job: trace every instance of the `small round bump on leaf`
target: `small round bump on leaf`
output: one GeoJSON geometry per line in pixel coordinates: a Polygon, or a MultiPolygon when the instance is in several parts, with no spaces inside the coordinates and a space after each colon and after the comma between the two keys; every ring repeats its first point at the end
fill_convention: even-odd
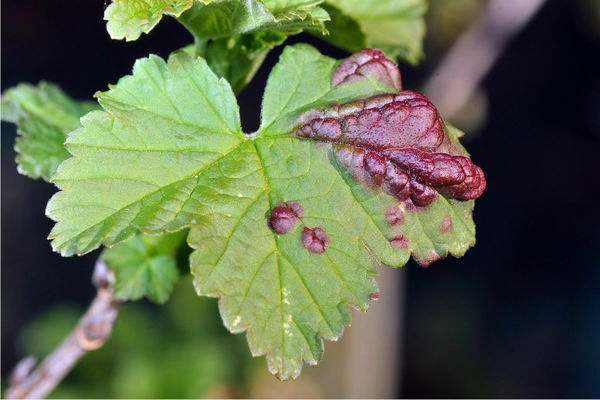
{"type": "Polygon", "coordinates": [[[303,245],[308,251],[314,254],[321,254],[325,252],[325,250],[329,243],[329,238],[323,229],[318,227],[312,228],[305,227],[302,232],[302,236],[301,236],[303,245]]]}

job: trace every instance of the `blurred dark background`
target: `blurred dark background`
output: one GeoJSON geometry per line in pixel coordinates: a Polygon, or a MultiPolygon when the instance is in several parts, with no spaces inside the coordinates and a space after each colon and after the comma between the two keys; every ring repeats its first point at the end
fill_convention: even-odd
{"type": "MultiPolygon", "coordinates": [[[[485,107],[465,143],[475,162],[485,170],[489,188],[476,203],[477,245],[461,259],[448,258],[424,269],[411,261],[404,270],[406,285],[402,376],[398,378],[398,397],[600,397],[600,58],[600,19],[593,19],[593,1],[549,0],[527,26],[516,36],[482,83],[485,107]]],[[[105,4],[101,1],[66,1],[15,0],[2,2],[2,91],[22,81],[36,83],[42,78],[56,83],[77,99],[87,99],[131,71],[134,60],[153,52],[166,58],[171,50],[189,43],[191,36],[173,20],[166,19],[151,33],[132,43],[109,40],[102,17],[105,4]]],[[[83,308],[94,294],[89,279],[97,253],[78,258],[63,258],[52,252],[46,237],[53,223],[43,215],[45,206],[55,187],[17,174],[13,158],[14,126],[2,123],[2,229],[1,233],[2,377],[30,347],[24,346],[20,331],[56,304],[67,302],[83,308]]],[[[461,7],[444,11],[443,0],[433,1],[425,49],[426,59],[417,67],[400,64],[405,88],[420,89],[454,39],[469,25],[483,1],[457,0],[461,7]]],[[[282,50],[272,51],[254,81],[239,96],[245,132],[258,128],[261,96],[268,73],[282,50]]],[[[348,55],[306,34],[293,37],[286,43],[308,41],[325,53],[338,58],[348,55]]]]}

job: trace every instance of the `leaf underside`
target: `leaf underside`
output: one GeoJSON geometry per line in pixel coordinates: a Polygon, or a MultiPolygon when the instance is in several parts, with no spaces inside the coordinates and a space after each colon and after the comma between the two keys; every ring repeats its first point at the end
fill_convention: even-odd
{"type": "MultiPolygon", "coordinates": [[[[241,133],[237,103],[228,82],[215,76],[202,58],[195,59],[185,52],[174,53],[166,63],[156,55],[137,61],[132,74],[96,97],[105,111],[88,113],[82,120],[83,127],[71,133],[66,144],[73,157],[63,163],[52,180],[62,190],[49,201],[46,213],[57,222],[50,235],[54,249],[64,255],[83,254],[103,244],[110,246],[129,238],[137,232],[152,234],[176,231],[189,226],[188,244],[194,249],[189,262],[198,294],[219,298],[219,307],[226,327],[233,332],[246,331],[253,355],[266,354],[270,371],[282,379],[298,376],[304,361],[315,365],[323,353],[323,339],[336,340],[350,321],[349,304],[363,311],[369,307],[369,295],[377,290],[374,280],[376,263],[398,268],[407,262],[411,254],[418,259],[451,255],[460,256],[474,243],[474,227],[471,217],[473,201],[448,200],[441,196],[429,207],[406,211],[404,223],[393,227],[385,223],[384,210],[399,203],[393,197],[367,188],[346,175],[332,158],[332,144],[291,137],[298,114],[309,109],[395,91],[377,80],[365,79],[332,88],[330,80],[336,62],[304,44],[286,48],[268,80],[263,101],[261,128],[252,136],[241,133]],[[301,221],[287,234],[275,234],[266,222],[274,206],[285,201],[295,201],[305,209],[301,221]],[[301,233],[304,228],[321,227],[331,239],[324,254],[311,254],[302,244],[301,233]],[[410,243],[403,249],[392,246],[389,239],[401,232],[410,243]],[[440,225],[449,219],[454,229],[441,233],[440,225]]],[[[448,134],[457,140],[451,127],[448,134]]]]}

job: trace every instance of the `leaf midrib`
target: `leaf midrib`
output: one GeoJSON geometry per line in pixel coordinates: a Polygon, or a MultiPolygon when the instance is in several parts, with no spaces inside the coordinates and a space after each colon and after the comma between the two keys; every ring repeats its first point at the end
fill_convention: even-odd
{"type": "MultiPolygon", "coordinates": [[[[303,276],[293,263],[283,254],[279,251],[279,247],[277,243],[277,238],[275,238],[276,251],[280,276],[281,273],[280,257],[286,260],[287,263],[290,264],[317,308],[323,320],[327,325],[330,330],[333,337],[338,337],[329,320],[326,318],[321,306],[314,296],[312,292],[305,281],[303,276]]],[[[287,136],[266,138],[258,137],[252,141],[257,156],[261,164],[261,169],[265,182],[266,192],[268,195],[269,207],[273,206],[270,194],[271,185],[264,165],[263,159],[256,145],[256,141],[273,141],[286,139],[299,140],[299,139],[287,136]]],[[[351,293],[356,294],[349,290],[349,286],[345,279],[344,280],[340,273],[335,267],[335,263],[327,256],[329,267],[340,280],[343,287],[351,293]]],[[[360,204],[361,208],[368,219],[376,228],[385,239],[385,236],[372,219],[369,213],[365,210],[363,206],[356,198],[348,186],[348,190],[351,194],[356,202],[360,204]]],[[[361,238],[360,243],[366,247],[365,241],[361,238]]],[[[351,303],[348,299],[344,299],[347,303],[351,303]]],[[[282,306],[284,301],[280,300],[282,306]]],[[[309,345],[309,350],[312,352],[309,345]]],[[[341,178],[345,181],[344,177],[341,178]]]]}

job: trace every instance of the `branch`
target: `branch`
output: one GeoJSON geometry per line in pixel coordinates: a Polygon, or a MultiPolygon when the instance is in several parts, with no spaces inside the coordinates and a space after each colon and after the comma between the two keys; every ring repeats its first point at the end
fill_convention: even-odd
{"type": "Polygon", "coordinates": [[[500,56],[510,40],[520,31],[543,5],[546,0],[490,0],[475,24],[455,43],[428,81],[423,91],[437,107],[440,112],[446,119],[450,119],[462,110],[476,90],[483,79],[500,56]]]}
{"type": "Polygon", "coordinates": [[[39,365],[35,368],[35,358],[30,356],[20,361],[14,369],[9,380],[10,385],[6,392],[6,397],[18,399],[31,398],[44,398],[53,390],[87,352],[101,347],[110,336],[121,302],[115,299],[112,285],[114,284],[114,275],[102,261],[97,261],[92,277],[92,282],[97,289],[97,294],[87,310],[74,329],[59,346],[52,351],[39,365]]]}

